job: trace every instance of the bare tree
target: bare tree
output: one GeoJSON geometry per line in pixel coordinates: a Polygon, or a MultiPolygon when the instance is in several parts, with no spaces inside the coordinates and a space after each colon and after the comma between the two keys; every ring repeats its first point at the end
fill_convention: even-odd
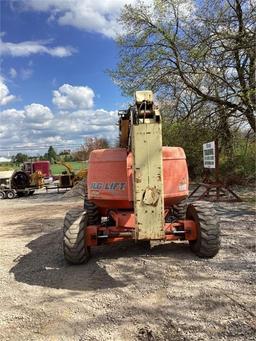
{"type": "Polygon", "coordinates": [[[147,6],[141,2],[134,6],[126,5],[119,20],[123,27],[123,32],[117,39],[120,49],[120,61],[116,70],[111,71],[111,75],[126,95],[131,95],[135,90],[149,88],[156,92],[162,100],[177,117],[193,117],[201,113],[202,117],[215,121],[218,128],[220,117],[222,127],[227,127],[231,125],[244,124],[255,132],[256,88],[255,74],[256,68],[256,58],[255,54],[256,40],[256,10],[252,0],[204,0],[198,4],[182,0],[155,0],[153,6],[147,6]]]}
{"type": "Polygon", "coordinates": [[[85,142],[73,155],[74,158],[79,161],[85,161],[89,159],[90,152],[96,149],[104,149],[109,148],[109,144],[107,139],[103,138],[91,137],[87,137],[85,140],[85,142]]]}

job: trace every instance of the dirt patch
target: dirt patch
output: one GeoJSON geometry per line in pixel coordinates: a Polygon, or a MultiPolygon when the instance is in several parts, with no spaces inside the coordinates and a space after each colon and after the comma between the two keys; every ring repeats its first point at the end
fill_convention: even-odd
{"type": "Polygon", "coordinates": [[[148,251],[130,242],[108,247],[104,246],[93,250],[93,257],[87,265],[71,266],[64,261],[62,253],[62,225],[65,212],[70,208],[83,203],[78,198],[63,198],[61,194],[45,194],[29,198],[1,201],[0,258],[0,340],[169,340],[255,340],[255,253],[256,249],[255,236],[255,207],[251,204],[222,204],[216,206],[221,219],[222,239],[222,249],[215,258],[208,260],[199,259],[191,253],[187,243],[160,244],[148,251]]]}

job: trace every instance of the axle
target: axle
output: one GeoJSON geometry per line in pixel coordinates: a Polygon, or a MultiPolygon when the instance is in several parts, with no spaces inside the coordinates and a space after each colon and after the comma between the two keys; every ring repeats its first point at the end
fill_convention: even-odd
{"type": "MultiPolygon", "coordinates": [[[[100,244],[110,244],[121,241],[126,240],[136,240],[135,227],[113,226],[108,227],[104,226],[91,225],[86,227],[86,246],[96,246],[100,244]]],[[[192,220],[181,220],[174,223],[169,223],[165,224],[163,228],[164,232],[164,237],[161,239],[155,239],[158,240],[172,241],[181,240],[196,240],[197,236],[196,229],[196,223],[192,220]]]]}

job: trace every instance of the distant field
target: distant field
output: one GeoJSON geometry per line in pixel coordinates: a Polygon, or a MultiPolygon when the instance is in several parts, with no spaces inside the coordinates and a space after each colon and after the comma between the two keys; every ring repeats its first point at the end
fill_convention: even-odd
{"type": "MultiPolygon", "coordinates": [[[[78,171],[78,170],[87,168],[87,162],[67,162],[68,165],[72,165],[71,166],[74,171],[78,171]]],[[[52,164],[51,167],[52,174],[55,175],[61,174],[63,171],[67,170],[63,165],[57,164],[52,164]]]]}
{"type": "MultiPolygon", "coordinates": [[[[75,171],[77,171],[81,169],[87,168],[87,162],[68,162],[67,164],[71,165],[72,169],[75,171]]],[[[63,165],[57,164],[52,164],[51,167],[52,174],[55,175],[61,174],[63,171],[67,170],[63,165]]],[[[10,163],[0,163],[0,171],[7,171],[12,170],[20,168],[14,164],[10,163]]]]}
{"type": "Polygon", "coordinates": [[[6,171],[13,170],[18,168],[15,164],[11,163],[0,163],[0,171],[6,171]]]}

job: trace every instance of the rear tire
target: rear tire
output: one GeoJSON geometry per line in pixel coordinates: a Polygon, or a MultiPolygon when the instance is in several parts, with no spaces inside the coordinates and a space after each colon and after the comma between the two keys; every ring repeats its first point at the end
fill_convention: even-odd
{"type": "Polygon", "coordinates": [[[67,212],[64,220],[63,235],[63,246],[64,256],[67,261],[73,264],[80,264],[84,263],[88,261],[90,257],[90,247],[86,246],[86,242],[85,240],[86,234],[86,230],[88,219],[86,212],[80,208],[74,208],[67,212]]]}
{"type": "Polygon", "coordinates": [[[173,212],[173,216],[179,220],[184,220],[186,217],[187,205],[187,201],[186,199],[179,202],[179,203],[172,206],[173,212]]]}
{"type": "Polygon", "coordinates": [[[197,240],[193,241],[189,241],[191,251],[199,257],[204,258],[211,258],[215,256],[218,252],[220,248],[220,228],[219,219],[214,208],[212,203],[207,202],[203,201],[198,201],[189,205],[187,209],[186,218],[190,220],[194,220],[197,226],[197,240]]]}
{"type": "Polygon", "coordinates": [[[88,219],[88,226],[91,225],[99,225],[101,222],[101,218],[97,207],[94,203],[89,201],[85,199],[84,204],[84,208],[87,213],[88,219]]]}

